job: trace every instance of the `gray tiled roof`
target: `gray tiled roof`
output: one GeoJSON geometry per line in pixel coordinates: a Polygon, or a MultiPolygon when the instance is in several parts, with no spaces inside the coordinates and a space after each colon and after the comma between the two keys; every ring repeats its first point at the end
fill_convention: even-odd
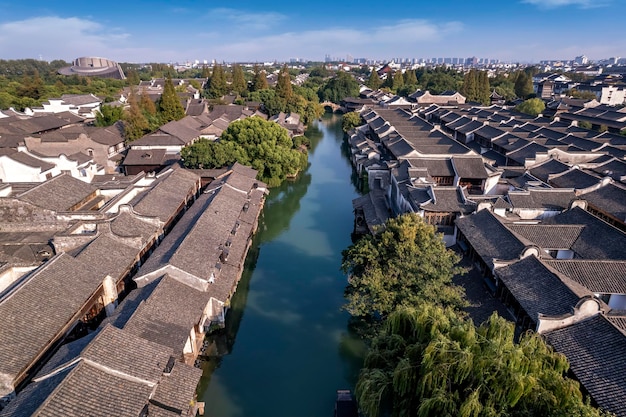
{"type": "Polygon", "coordinates": [[[68,211],[74,206],[82,201],[98,189],[90,184],[74,178],[67,174],[61,174],[19,195],[18,198],[23,201],[27,202],[40,207],[56,211],[68,211]]]}
{"type": "Polygon", "coordinates": [[[209,207],[196,222],[193,228],[187,235],[170,260],[171,264],[201,279],[209,279],[215,268],[215,264],[219,259],[223,247],[230,236],[244,205],[247,201],[247,195],[233,189],[227,186],[223,186],[218,190],[209,207]]]}
{"type": "Polygon", "coordinates": [[[537,143],[532,142],[527,145],[523,147],[512,152],[507,153],[506,157],[523,165],[527,159],[532,159],[536,157],[537,153],[547,153],[548,149],[546,146],[541,145],[537,143]]]}
{"type": "Polygon", "coordinates": [[[626,374],[626,336],[602,315],[597,315],[591,318],[576,323],[564,328],[545,333],[548,342],[559,352],[564,354],[570,362],[570,370],[600,407],[619,416],[626,416],[626,386],[623,381],[626,374]]]}
{"type": "Polygon", "coordinates": [[[586,259],[603,259],[626,260],[626,234],[618,229],[606,223],[583,209],[577,207],[566,211],[558,215],[544,220],[542,224],[564,224],[583,225],[585,226],[579,237],[572,248],[576,253],[577,258],[586,259]]]}
{"type": "Polygon", "coordinates": [[[543,260],[546,264],[595,293],[606,294],[626,294],[626,261],[596,260],[543,260]]]}
{"type": "Polygon", "coordinates": [[[141,166],[164,165],[166,158],[165,160],[166,149],[153,149],[149,150],[139,149],[129,149],[121,165],[130,166],[141,166]]]}
{"type": "Polygon", "coordinates": [[[123,378],[103,370],[86,362],[81,362],[73,369],[42,405],[35,415],[39,417],[65,417],[104,416],[137,417],[145,405],[145,399],[149,397],[153,387],[145,383],[123,378]]]}
{"type": "Polygon", "coordinates": [[[139,196],[131,202],[135,211],[143,215],[159,217],[160,220],[167,222],[185,200],[193,191],[200,178],[199,176],[188,170],[180,169],[175,169],[158,180],[152,188],[139,196]]]}
{"type": "Polygon", "coordinates": [[[626,189],[616,185],[608,184],[591,192],[581,195],[580,198],[585,200],[595,209],[611,215],[623,222],[626,222],[626,189]]]}
{"type": "Polygon", "coordinates": [[[579,237],[585,227],[580,225],[535,225],[512,224],[508,227],[516,233],[544,249],[570,249],[579,237]]]}
{"type": "Polygon", "coordinates": [[[36,271],[25,284],[0,301],[0,316],[3,320],[3,324],[0,328],[0,357],[4,358],[0,363],[0,373],[14,376],[24,370],[44,351],[46,346],[56,337],[61,329],[72,321],[77,312],[92,295],[102,280],[81,262],[66,254],[60,254],[50,260],[36,271]],[[42,302],[42,294],[46,295],[45,302],[42,302]]]}
{"type": "Polygon", "coordinates": [[[563,173],[550,177],[549,182],[553,186],[561,188],[569,188],[582,189],[596,185],[600,182],[600,178],[596,176],[579,169],[572,169],[563,173]]]}
{"type": "Polygon", "coordinates": [[[542,209],[562,211],[568,208],[571,202],[576,196],[573,190],[563,190],[546,188],[544,189],[531,189],[523,191],[512,191],[508,193],[508,198],[514,208],[519,209],[542,209]]]}
{"type": "Polygon", "coordinates": [[[438,186],[432,188],[434,196],[434,200],[420,206],[426,211],[435,212],[445,212],[467,214],[475,210],[477,204],[465,201],[462,194],[462,190],[456,187],[444,187],[438,186]]]}
{"type": "Polygon", "coordinates": [[[456,156],[452,158],[452,164],[456,172],[460,178],[469,179],[485,179],[489,176],[482,158],[483,157],[477,156],[462,157],[456,156]]]}
{"type": "Polygon", "coordinates": [[[152,403],[157,403],[165,405],[169,408],[179,410],[181,413],[189,410],[190,400],[194,398],[197,386],[203,373],[203,370],[181,363],[177,363],[172,369],[170,374],[162,377],[151,400],[152,403]]]}
{"type": "Polygon", "coordinates": [[[181,140],[184,144],[188,144],[200,136],[200,131],[189,126],[193,123],[197,126],[199,126],[198,122],[194,120],[194,118],[190,116],[186,116],[186,117],[180,120],[176,121],[172,121],[160,127],[159,130],[166,133],[176,137],[181,140]]]}
{"type": "Polygon", "coordinates": [[[492,213],[485,209],[471,215],[457,219],[456,224],[459,229],[467,239],[474,249],[481,257],[488,264],[492,263],[493,259],[508,260],[516,259],[520,256],[526,245],[531,243],[515,235],[492,213]]]}
{"type": "Polygon", "coordinates": [[[107,275],[111,276],[115,281],[121,279],[130,268],[134,262],[139,250],[126,245],[106,234],[101,234],[85,246],[75,255],[76,259],[88,266],[96,274],[97,280],[101,281],[107,275]]]}
{"type": "Polygon", "coordinates": [[[529,256],[512,264],[495,269],[495,273],[528,315],[532,319],[536,322],[539,314],[554,316],[571,312],[573,307],[578,303],[581,295],[577,295],[552,272],[548,269],[534,256],[529,256]]]}
{"type": "Polygon", "coordinates": [[[131,148],[142,146],[182,146],[186,144],[182,140],[175,136],[167,133],[159,132],[150,134],[146,135],[136,140],[131,143],[131,148]]]}
{"type": "Polygon", "coordinates": [[[124,331],[158,344],[169,347],[177,355],[182,355],[183,349],[191,331],[195,325],[199,324],[203,312],[209,301],[211,295],[193,288],[166,275],[160,281],[145,302],[141,303],[124,327],[124,331]]]}
{"type": "Polygon", "coordinates": [[[598,175],[608,176],[617,181],[621,181],[622,178],[626,178],[626,162],[618,159],[612,158],[609,160],[590,169],[598,175]]]}
{"type": "Polygon", "coordinates": [[[123,129],[121,122],[119,122],[111,126],[105,127],[86,127],[87,134],[92,140],[98,143],[110,146],[117,145],[124,142],[123,129]]]}
{"type": "Polygon", "coordinates": [[[156,225],[143,220],[138,216],[128,211],[121,211],[111,220],[110,224],[111,230],[115,235],[125,237],[141,237],[143,243],[147,243],[159,231],[159,227],[156,225]]]}
{"type": "Polygon", "coordinates": [[[412,158],[408,160],[412,167],[419,168],[426,168],[429,175],[439,177],[454,177],[455,173],[454,169],[452,165],[451,158],[412,158]]]}
{"type": "Polygon", "coordinates": [[[549,159],[549,160],[538,165],[534,166],[529,169],[529,172],[536,177],[545,182],[547,182],[550,174],[556,174],[567,171],[570,167],[570,166],[562,162],[555,159],[549,159]]]}
{"type": "Polygon", "coordinates": [[[353,208],[359,208],[363,209],[366,222],[371,231],[375,227],[383,225],[389,218],[389,209],[387,205],[384,193],[382,190],[373,190],[367,194],[357,198],[352,201],[353,208]]]}

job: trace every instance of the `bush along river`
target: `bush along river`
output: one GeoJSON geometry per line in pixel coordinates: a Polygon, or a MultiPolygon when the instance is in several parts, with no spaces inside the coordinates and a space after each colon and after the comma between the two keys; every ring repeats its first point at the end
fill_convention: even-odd
{"type": "Polygon", "coordinates": [[[341,251],[350,245],[353,226],[352,200],[360,195],[354,183],[353,169],[346,153],[341,126],[341,116],[328,114],[306,131],[311,143],[309,154],[309,167],[294,180],[270,190],[253,244],[248,255],[245,270],[227,317],[226,327],[209,336],[207,354],[202,364],[204,374],[198,389],[198,401],[205,401],[205,417],[331,417],[333,413],[337,389],[353,389],[365,352],[364,344],[348,332],[349,314],[341,310],[346,277],[340,270],[341,251]]]}

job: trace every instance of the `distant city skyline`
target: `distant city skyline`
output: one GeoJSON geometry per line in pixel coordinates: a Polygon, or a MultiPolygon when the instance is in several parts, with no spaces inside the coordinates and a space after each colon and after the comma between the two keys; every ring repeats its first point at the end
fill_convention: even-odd
{"type": "Polygon", "coordinates": [[[175,2],[138,0],[111,7],[98,2],[51,2],[39,0],[18,3],[0,0],[0,59],[61,59],[69,61],[82,56],[102,56],[118,62],[186,62],[191,61],[262,62],[273,61],[288,62],[292,59],[323,61],[326,56],[389,60],[394,58],[471,57],[494,59],[504,62],[535,63],[544,60],[571,60],[583,54],[593,61],[626,55],[626,45],[623,41],[623,17],[626,13],[626,2],[621,0],[484,0],[478,3],[461,0],[441,0],[437,2],[372,6],[360,4],[322,0],[315,2],[259,2],[244,0],[232,4],[185,0],[175,2]]]}

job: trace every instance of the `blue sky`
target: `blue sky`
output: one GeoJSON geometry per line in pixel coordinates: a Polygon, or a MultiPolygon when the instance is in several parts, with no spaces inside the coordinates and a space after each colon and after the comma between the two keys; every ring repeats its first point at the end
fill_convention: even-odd
{"type": "Polygon", "coordinates": [[[593,60],[626,55],[624,20],[626,13],[626,0],[449,0],[376,2],[329,0],[301,1],[225,1],[201,0],[161,1],[129,0],[118,2],[92,1],[33,1],[0,0],[0,59],[41,58],[45,60],[62,59],[68,61],[81,56],[100,56],[121,62],[180,62],[197,60],[238,61],[284,61],[297,58],[322,61],[326,54],[344,59],[348,56],[378,59],[431,57],[470,57],[491,58],[509,62],[535,62],[545,59],[570,59],[583,54],[593,60]]]}

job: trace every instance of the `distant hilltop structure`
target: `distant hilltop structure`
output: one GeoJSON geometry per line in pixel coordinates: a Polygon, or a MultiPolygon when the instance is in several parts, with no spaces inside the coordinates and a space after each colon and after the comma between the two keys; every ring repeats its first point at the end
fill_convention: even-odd
{"type": "Polygon", "coordinates": [[[117,63],[106,58],[94,57],[81,57],[74,60],[72,66],[60,68],[58,72],[63,75],[70,75],[89,76],[105,78],[124,79],[126,78],[121,66],[117,63]]]}

